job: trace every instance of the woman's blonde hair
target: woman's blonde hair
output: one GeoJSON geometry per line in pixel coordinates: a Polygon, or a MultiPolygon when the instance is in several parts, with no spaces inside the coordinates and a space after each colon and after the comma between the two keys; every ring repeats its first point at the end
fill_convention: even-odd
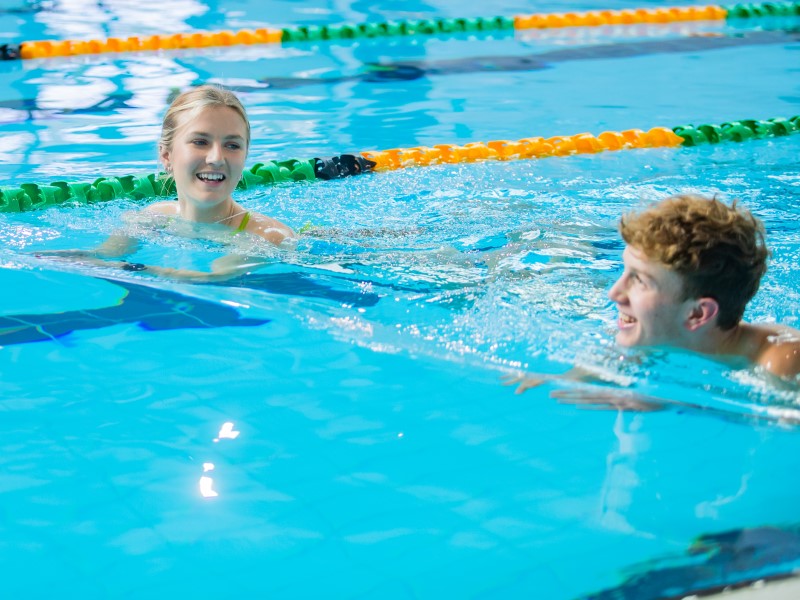
{"type": "Polygon", "coordinates": [[[205,108],[228,107],[237,112],[244,122],[246,131],[246,148],[249,148],[250,140],[250,123],[245,109],[238,97],[232,92],[213,85],[203,85],[191,89],[180,94],[172,101],[163,119],[161,135],[159,141],[159,154],[164,151],[171,151],[176,130],[184,123],[205,108]]]}

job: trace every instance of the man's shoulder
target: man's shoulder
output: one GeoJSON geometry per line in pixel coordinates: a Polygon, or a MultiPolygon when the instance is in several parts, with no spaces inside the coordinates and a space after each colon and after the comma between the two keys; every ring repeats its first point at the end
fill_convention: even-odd
{"type": "Polygon", "coordinates": [[[793,377],[800,374],[800,331],[788,326],[773,324],[748,325],[752,335],[757,342],[758,350],[755,362],[774,374],[785,377],[793,377]]]}

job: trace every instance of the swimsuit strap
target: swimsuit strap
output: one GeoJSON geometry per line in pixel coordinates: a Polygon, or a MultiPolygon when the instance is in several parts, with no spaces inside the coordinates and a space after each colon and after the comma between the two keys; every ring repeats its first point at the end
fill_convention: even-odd
{"type": "Polygon", "coordinates": [[[235,233],[240,233],[245,231],[250,219],[250,214],[249,212],[245,212],[245,213],[240,223],[240,224],[235,231],[235,233]]]}

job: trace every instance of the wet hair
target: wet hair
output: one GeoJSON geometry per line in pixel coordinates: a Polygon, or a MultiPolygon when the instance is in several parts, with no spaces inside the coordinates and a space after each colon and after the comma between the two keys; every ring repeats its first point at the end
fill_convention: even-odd
{"type": "Polygon", "coordinates": [[[748,211],[738,207],[735,200],[730,206],[714,198],[689,194],[670,197],[638,213],[634,212],[623,216],[620,222],[620,232],[626,243],[644,253],[647,257],[675,271],[683,277],[683,300],[707,297],[715,299],[719,305],[718,326],[724,330],[731,329],[741,320],[746,306],[758,290],[760,281],[766,270],[767,251],[763,224],[748,211]]]}
{"type": "Polygon", "coordinates": [[[202,85],[180,93],[171,103],[163,119],[161,135],[159,142],[159,151],[166,150],[171,151],[176,130],[189,119],[193,118],[198,113],[205,108],[228,107],[237,112],[244,122],[246,131],[246,148],[250,143],[250,123],[245,109],[238,97],[232,92],[213,85],[202,85]]]}

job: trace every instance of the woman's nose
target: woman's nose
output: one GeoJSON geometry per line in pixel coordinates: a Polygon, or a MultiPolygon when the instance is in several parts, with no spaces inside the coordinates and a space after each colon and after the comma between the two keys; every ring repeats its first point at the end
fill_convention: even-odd
{"type": "Polygon", "coordinates": [[[223,155],[222,150],[220,145],[216,144],[212,144],[206,156],[206,162],[209,164],[220,164],[223,160],[223,155]]]}

